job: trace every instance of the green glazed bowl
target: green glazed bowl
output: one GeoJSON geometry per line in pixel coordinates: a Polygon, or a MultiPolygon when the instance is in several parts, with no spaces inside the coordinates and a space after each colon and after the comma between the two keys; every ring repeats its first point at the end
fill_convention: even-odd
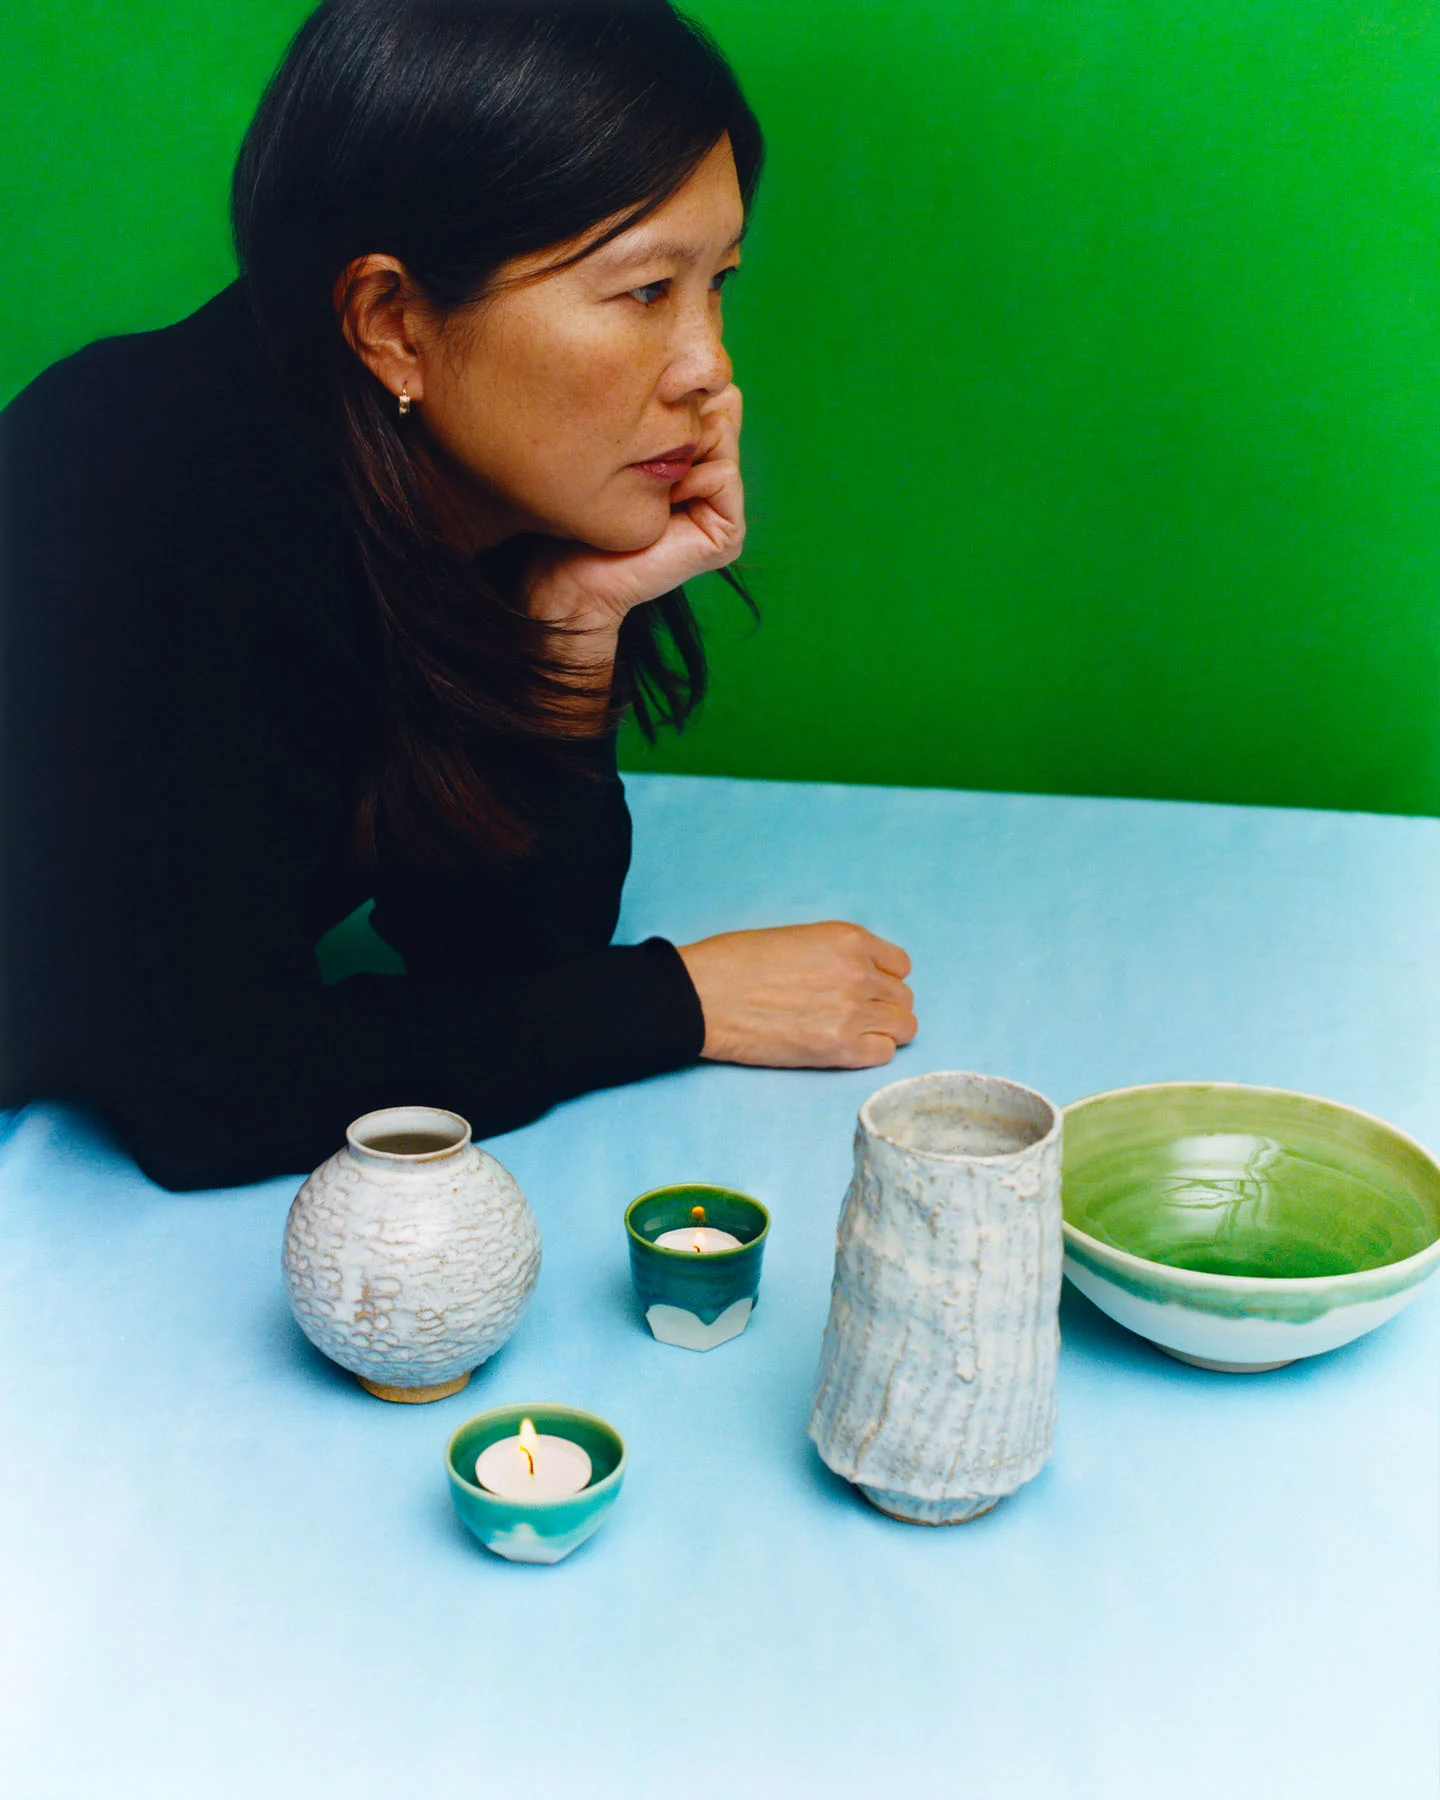
{"type": "Polygon", "coordinates": [[[1440,1264],[1440,1165],[1418,1142],[1377,1118],[1334,1102],[1284,1090],[1217,1083],[1169,1083],[1123,1089],[1090,1097],[1065,1109],[1062,1187],[1066,1276],[1105,1313],[1182,1361],[1231,1373],[1265,1370],[1351,1342],[1400,1311],[1440,1264]]]}
{"type": "Polygon", "coordinates": [[[491,1551],[509,1561],[548,1564],[558,1563],[597,1531],[620,1493],[626,1461],[624,1442],[612,1426],[596,1415],[558,1404],[500,1406],[466,1420],[451,1436],[444,1455],[452,1500],[462,1523],[491,1551]],[[478,1456],[495,1441],[515,1435],[525,1418],[532,1420],[538,1433],[566,1438],[581,1446],[592,1458],[592,1480],[581,1492],[560,1500],[522,1501],[507,1499],[480,1488],[474,1477],[478,1456]]]}
{"type": "Polygon", "coordinates": [[[750,1196],[721,1187],[693,1183],[657,1189],[638,1197],[624,1213],[633,1281],[652,1334],[660,1342],[699,1351],[711,1349],[743,1333],[758,1298],[764,1246],[770,1223],[768,1211],[750,1196]],[[669,1230],[690,1226],[694,1207],[704,1207],[708,1226],[724,1230],[740,1239],[740,1248],[702,1255],[657,1246],[653,1240],[669,1230]]]}

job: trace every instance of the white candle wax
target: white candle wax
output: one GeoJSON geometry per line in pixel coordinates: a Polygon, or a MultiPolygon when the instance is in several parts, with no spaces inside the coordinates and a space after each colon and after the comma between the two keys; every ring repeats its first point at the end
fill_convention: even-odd
{"type": "Polygon", "coordinates": [[[591,1479],[592,1463],[587,1451],[570,1440],[536,1432],[531,1420],[523,1420],[517,1436],[497,1441],[486,1448],[476,1461],[476,1479],[479,1485],[502,1498],[522,1500],[553,1500],[567,1497],[584,1489],[591,1479]]]}
{"type": "Polygon", "coordinates": [[[707,1226],[687,1226],[662,1233],[653,1241],[657,1247],[700,1254],[710,1254],[742,1247],[741,1240],[728,1232],[707,1226]]]}

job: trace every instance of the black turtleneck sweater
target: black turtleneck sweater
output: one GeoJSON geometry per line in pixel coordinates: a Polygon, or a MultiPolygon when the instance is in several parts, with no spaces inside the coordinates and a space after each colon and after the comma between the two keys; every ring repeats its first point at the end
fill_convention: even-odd
{"type": "Polygon", "coordinates": [[[435,1104],[463,1113],[479,1138],[516,1127],[565,1097],[679,1067],[699,1055],[704,1029],[698,999],[677,951],[663,940],[611,947],[630,850],[630,822],[609,738],[587,751],[599,780],[559,769],[529,781],[525,806],[539,833],[532,853],[439,876],[389,862],[362,880],[349,851],[367,747],[376,741],[383,654],[333,474],[277,390],[239,283],[170,329],[97,343],[41,375],[0,417],[0,1105],[60,1097],[98,1108],[148,1175],[171,1189],[218,1186],[307,1170],[338,1148],[351,1118],[388,1104],[435,1104]],[[359,975],[323,986],[314,947],[328,929],[373,895],[375,927],[405,958],[405,975],[359,975]]]}

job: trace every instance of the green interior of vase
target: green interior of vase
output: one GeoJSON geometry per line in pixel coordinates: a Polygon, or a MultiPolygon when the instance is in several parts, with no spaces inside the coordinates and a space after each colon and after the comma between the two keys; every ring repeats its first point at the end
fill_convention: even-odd
{"type": "Polygon", "coordinates": [[[1380,1122],[1321,1100],[1267,1090],[1174,1084],[1093,1097],[1066,1111],[1062,1194],[1065,1220],[1101,1243],[1156,1263],[1216,1274],[1279,1278],[1324,1277],[1376,1268],[1415,1255],[1440,1237],[1440,1168],[1418,1147],[1380,1122]]]}

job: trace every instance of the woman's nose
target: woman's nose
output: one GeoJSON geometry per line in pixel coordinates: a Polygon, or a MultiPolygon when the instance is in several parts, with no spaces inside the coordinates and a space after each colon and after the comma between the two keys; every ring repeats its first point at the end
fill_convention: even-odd
{"type": "Polygon", "coordinates": [[[722,392],[732,381],[733,365],[724,347],[719,321],[708,307],[697,317],[693,316],[684,322],[662,384],[662,397],[669,402],[677,402],[696,392],[712,395],[722,392]]]}

